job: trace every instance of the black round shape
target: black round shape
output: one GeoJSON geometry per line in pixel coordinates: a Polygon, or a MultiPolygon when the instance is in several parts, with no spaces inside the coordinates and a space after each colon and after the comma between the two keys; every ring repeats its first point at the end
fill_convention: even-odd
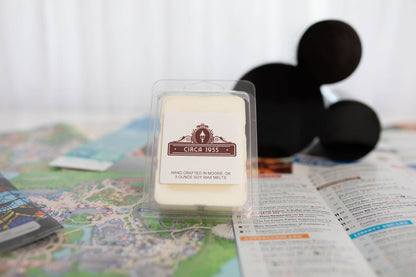
{"type": "Polygon", "coordinates": [[[255,85],[256,91],[257,124],[258,136],[258,144],[259,156],[264,157],[286,157],[298,152],[308,146],[314,138],[318,135],[323,118],[324,107],[322,98],[319,87],[309,76],[296,67],[284,64],[274,63],[260,66],[248,72],[240,79],[250,81],[255,85]]]}
{"type": "Polygon", "coordinates": [[[343,161],[352,161],[363,157],[371,151],[377,144],[380,134],[381,129],[379,120],[376,114],[371,108],[364,104],[357,101],[347,100],[343,100],[331,105],[325,113],[324,125],[320,136],[320,140],[326,156],[334,160],[343,161]]]}
{"type": "Polygon", "coordinates": [[[362,51],[360,39],[358,35],[351,26],[343,22],[335,20],[320,21],[308,28],[302,37],[298,46],[298,64],[311,74],[316,81],[321,84],[338,82],[346,78],[355,70],[359,63],[362,51]]]}

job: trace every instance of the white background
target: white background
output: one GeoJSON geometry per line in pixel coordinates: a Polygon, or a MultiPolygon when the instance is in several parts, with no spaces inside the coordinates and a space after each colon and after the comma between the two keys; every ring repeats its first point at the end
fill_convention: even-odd
{"type": "Polygon", "coordinates": [[[347,21],[356,29],[362,39],[363,53],[361,64],[351,77],[331,87],[354,98],[361,100],[374,107],[384,122],[394,119],[416,119],[416,30],[416,1],[342,0],[338,1],[230,0],[179,0],[173,1],[145,0],[76,0],[72,1],[0,0],[0,116],[23,113],[25,118],[31,118],[39,113],[70,111],[115,113],[136,111],[147,111],[153,82],[162,78],[237,79],[254,66],[270,62],[296,63],[296,49],[299,38],[307,27],[317,21],[325,19],[339,19],[347,21]]]}

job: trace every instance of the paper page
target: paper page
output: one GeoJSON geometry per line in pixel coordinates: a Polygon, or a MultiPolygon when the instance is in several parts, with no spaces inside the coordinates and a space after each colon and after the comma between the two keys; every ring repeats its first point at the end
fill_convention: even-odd
{"type": "Polygon", "coordinates": [[[415,189],[416,171],[407,167],[382,163],[366,162],[321,169],[314,169],[311,175],[311,179],[316,187],[331,209],[344,229],[375,271],[380,276],[415,276],[416,272],[416,212],[416,197],[415,189]]]}
{"type": "Polygon", "coordinates": [[[285,175],[279,178],[260,178],[259,206],[255,207],[250,217],[234,216],[233,221],[241,267],[244,276],[374,276],[372,271],[346,234],[314,187],[306,177],[291,175],[285,175]]]}
{"type": "Polygon", "coordinates": [[[385,149],[389,149],[395,152],[404,164],[411,167],[416,168],[416,149],[415,145],[416,137],[416,131],[414,130],[393,129],[389,129],[384,131],[383,130],[381,142],[379,147],[385,149]]]}

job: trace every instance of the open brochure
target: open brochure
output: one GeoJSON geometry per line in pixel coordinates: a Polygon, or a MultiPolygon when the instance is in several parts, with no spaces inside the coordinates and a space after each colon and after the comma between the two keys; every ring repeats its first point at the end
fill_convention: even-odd
{"type": "Polygon", "coordinates": [[[365,162],[340,165],[320,162],[308,157],[300,158],[294,168],[295,174],[269,177],[265,175],[260,178],[259,205],[253,209],[251,216],[234,216],[233,221],[243,276],[416,276],[416,170],[407,167],[388,155],[379,154],[365,162]]]}

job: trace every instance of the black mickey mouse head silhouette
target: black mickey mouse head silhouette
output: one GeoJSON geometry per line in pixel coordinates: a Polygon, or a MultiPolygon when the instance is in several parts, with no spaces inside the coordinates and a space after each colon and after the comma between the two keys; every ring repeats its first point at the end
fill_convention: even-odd
{"type": "Polygon", "coordinates": [[[374,148],[379,138],[380,130],[380,124],[377,116],[371,108],[357,101],[342,100],[325,109],[320,87],[323,84],[328,84],[340,81],[351,75],[358,65],[361,57],[361,43],[359,37],[352,27],[343,22],[335,20],[327,20],[316,23],[308,28],[302,37],[298,46],[297,56],[298,62],[296,66],[278,63],[272,63],[259,66],[246,73],[241,79],[251,81],[256,88],[258,143],[259,157],[284,157],[292,155],[303,150],[311,144],[315,137],[319,137],[320,141],[318,146],[314,148],[315,153],[336,160],[349,161],[361,158],[374,148]]]}

